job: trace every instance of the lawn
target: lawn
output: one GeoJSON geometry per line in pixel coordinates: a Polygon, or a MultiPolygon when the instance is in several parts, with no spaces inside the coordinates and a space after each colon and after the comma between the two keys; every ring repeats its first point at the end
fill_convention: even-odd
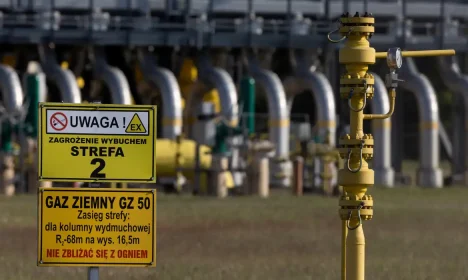
{"type": "MultiPolygon", "coordinates": [[[[158,195],[158,265],[154,269],[124,268],[101,268],[100,279],[307,279],[340,279],[340,223],[337,212],[337,198],[326,198],[315,196],[294,197],[285,192],[275,191],[268,200],[251,197],[238,197],[221,200],[202,197],[158,195]]],[[[413,188],[402,188],[390,189],[374,188],[370,190],[375,200],[374,219],[365,223],[367,249],[366,270],[367,279],[468,279],[468,269],[466,262],[468,254],[468,205],[464,197],[468,197],[468,188],[449,188],[440,190],[413,188]]],[[[86,279],[86,269],[36,267],[36,198],[32,195],[9,198],[0,196],[0,279],[16,280],[86,279]]]]}

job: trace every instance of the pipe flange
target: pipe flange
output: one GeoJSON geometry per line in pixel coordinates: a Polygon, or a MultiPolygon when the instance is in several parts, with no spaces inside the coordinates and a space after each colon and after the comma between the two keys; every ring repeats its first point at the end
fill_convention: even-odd
{"type": "Polygon", "coordinates": [[[355,85],[348,85],[340,86],[340,97],[343,99],[349,99],[350,93],[354,95],[363,95],[364,92],[366,92],[366,98],[368,99],[372,99],[374,95],[374,89],[373,85],[369,85],[365,87],[361,85],[353,84],[355,85]]]}
{"type": "Polygon", "coordinates": [[[340,198],[339,204],[340,208],[339,213],[341,220],[348,220],[352,217],[356,217],[358,212],[361,219],[366,220],[371,220],[373,216],[373,200],[371,195],[365,195],[360,199],[355,195],[345,195],[340,198]]]}
{"type": "Polygon", "coordinates": [[[355,76],[349,75],[349,74],[341,76],[340,81],[340,94],[341,98],[345,99],[349,99],[351,94],[361,94],[366,93],[366,98],[372,99],[374,95],[374,85],[375,83],[373,74],[366,73],[364,77],[360,77],[359,75],[355,76]]]}
{"type": "Polygon", "coordinates": [[[340,19],[341,25],[339,29],[340,34],[347,37],[352,34],[357,34],[357,33],[369,36],[373,35],[375,31],[374,24],[375,24],[375,20],[372,15],[366,12],[362,18],[357,12],[353,17],[349,17],[349,13],[343,14],[340,19]]]}
{"type": "Polygon", "coordinates": [[[374,140],[372,134],[367,134],[363,135],[362,139],[351,139],[350,135],[346,134],[345,136],[341,137],[338,144],[339,146],[338,150],[341,158],[344,159],[350,157],[350,154],[355,155],[362,155],[362,159],[366,160],[370,160],[373,158],[373,154],[374,140]]]}
{"type": "Polygon", "coordinates": [[[363,77],[359,77],[359,75],[356,76],[358,77],[352,77],[352,75],[345,75],[340,78],[340,85],[352,85],[361,86],[365,84],[370,85],[374,85],[374,76],[368,73],[365,73],[367,74],[363,77]]]}
{"type": "Polygon", "coordinates": [[[340,137],[339,141],[339,145],[342,147],[354,146],[359,145],[363,142],[364,146],[373,146],[374,144],[374,139],[372,134],[364,134],[362,138],[363,139],[352,139],[349,133],[345,135],[340,137]]]}

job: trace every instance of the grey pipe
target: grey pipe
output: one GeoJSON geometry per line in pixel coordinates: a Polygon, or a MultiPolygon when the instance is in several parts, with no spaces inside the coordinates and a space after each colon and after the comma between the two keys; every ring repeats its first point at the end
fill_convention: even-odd
{"type": "Polygon", "coordinates": [[[401,76],[404,82],[400,83],[400,87],[415,94],[417,99],[420,120],[419,167],[417,174],[417,184],[426,187],[441,188],[443,185],[443,175],[442,171],[439,167],[439,161],[440,157],[439,150],[439,110],[435,92],[427,77],[419,72],[412,58],[405,58],[401,72],[401,76]]]}
{"type": "Polygon", "coordinates": [[[41,59],[41,64],[44,72],[47,78],[53,81],[57,86],[60,92],[62,101],[66,103],[80,103],[82,102],[80,90],[76,81],[76,77],[74,76],[73,72],[68,69],[64,69],[58,65],[55,55],[52,50],[45,46],[39,46],[39,52],[41,59]]]}
{"type": "Polygon", "coordinates": [[[218,92],[221,105],[221,113],[226,121],[232,125],[238,125],[238,104],[236,88],[232,78],[227,71],[221,68],[211,66],[211,65],[207,56],[203,54],[203,55],[199,57],[197,61],[198,75],[198,80],[205,85],[205,91],[198,91],[190,97],[190,109],[196,108],[196,104],[200,104],[203,97],[203,93],[214,87],[218,92]]]}
{"type": "Polygon", "coordinates": [[[26,94],[27,88],[27,79],[29,75],[37,75],[39,79],[39,102],[47,102],[47,91],[46,76],[39,62],[35,61],[30,61],[27,66],[26,74],[24,76],[23,74],[22,82],[22,86],[23,92],[25,92],[26,94]]]}
{"type": "MultiPolygon", "coordinates": [[[[372,129],[374,137],[374,156],[372,161],[375,177],[374,181],[376,185],[388,187],[393,187],[395,174],[391,164],[391,118],[380,120],[372,120],[372,129]]],[[[382,79],[375,73],[368,72],[374,76],[374,95],[371,106],[372,114],[386,114],[389,110],[390,107],[388,93],[387,89],[382,79]]]]}
{"type": "Polygon", "coordinates": [[[275,161],[271,164],[272,172],[272,184],[282,187],[286,187],[290,185],[290,175],[291,164],[289,160],[289,137],[290,121],[289,110],[283,85],[277,74],[271,71],[259,67],[252,55],[249,60],[249,70],[252,76],[255,80],[263,89],[267,96],[269,112],[269,134],[270,140],[275,146],[275,161]]]}
{"type": "Polygon", "coordinates": [[[47,70],[45,67],[45,73],[47,77],[54,81],[57,85],[61,94],[62,101],[66,103],[80,103],[82,102],[80,90],[76,82],[76,78],[72,72],[68,69],[62,69],[59,65],[55,65],[52,69],[47,70]]]}
{"type": "Polygon", "coordinates": [[[328,80],[324,74],[315,71],[315,68],[302,62],[302,60],[298,60],[296,74],[297,90],[288,92],[290,103],[292,103],[293,97],[297,94],[310,89],[316,103],[317,121],[317,125],[319,128],[319,134],[323,137],[330,136],[331,143],[334,147],[336,140],[336,108],[333,90],[328,80]]]}
{"type": "MultiPolygon", "coordinates": [[[[307,90],[310,90],[316,103],[315,111],[317,112],[316,117],[317,121],[318,133],[323,139],[328,138],[332,146],[336,146],[336,109],[334,93],[329,81],[324,74],[316,71],[316,67],[311,59],[312,56],[307,55],[305,52],[298,51],[294,53],[294,58],[296,66],[295,72],[295,76],[287,78],[284,82],[287,88],[287,93],[290,106],[292,106],[292,103],[294,96],[307,90]]],[[[336,184],[337,178],[337,171],[335,167],[332,173],[332,182],[336,184]]],[[[323,171],[323,165],[319,162],[317,162],[316,168],[323,171]]]]}
{"type": "Polygon", "coordinates": [[[3,96],[3,104],[5,108],[8,113],[13,113],[18,112],[21,108],[23,104],[24,95],[19,77],[16,71],[11,67],[7,65],[0,65],[0,86],[3,96]]]}
{"type": "Polygon", "coordinates": [[[162,126],[163,124],[162,136],[163,138],[174,139],[182,133],[182,103],[180,89],[176,78],[172,72],[167,69],[156,66],[156,63],[152,54],[142,50],[139,54],[139,60],[142,70],[145,79],[150,82],[153,86],[158,87],[162,97],[163,103],[162,113],[163,117],[162,126]]]}
{"type": "MultiPolygon", "coordinates": [[[[190,124],[193,119],[192,125],[195,121],[195,113],[202,101],[204,93],[205,93],[214,88],[217,90],[221,105],[221,111],[224,121],[234,126],[238,125],[239,119],[237,92],[233,79],[226,70],[212,66],[208,53],[202,52],[196,60],[196,64],[198,71],[198,81],[196,82],[187,102],[185,113],[188,115],[190,124]]],[[[238,148],[232,148],[231,166],[235,168],[239,167],[238,148]]],[[[238,172],[233,172],[234,180],[237,185],[241,183],[242,174],[238,172]]],[[[195,138],[193,126],[186,127],[189,131],[188,135],[192,138],[195,138]]],[[[235,139],[230,139],[235,141],[235,139]]]]}
{"type": "MultiPolygon", "coordinates": [[[[439,72],[446,87],[458,95],[463,102],[464,112],[464,124],[462,133],[465,133],[465,129],[468,124],[468,96],[467,92],[468,88],[468,76],[463,74],[459,67],[456,56],[451,57],[437,57],[438,66],[439,72]]],[[[457,169],[462,169],[465,177],[465,183],[468,182],[468,167],[466,163],[466,158],[468,158],[468,144],[466,140],[462,143],[458,140],[454,139],[453,161],[460,164],[462,168],[452,167],[452,172],[456,172],[457,169]]]]}
{"type": "Polygon", "coordinates": [[[113,104],[123,104],[130,105],[132,104],[131,93],[129,85],[127,80],[123,72],[119,69],[115,67],[108,65],[104,53],[100,50],[95,50],[94,53],[95,61],[94,70],[94,74],[97,78],[105,83],[109,89],[111,94],[111,99],[113,104]]]}

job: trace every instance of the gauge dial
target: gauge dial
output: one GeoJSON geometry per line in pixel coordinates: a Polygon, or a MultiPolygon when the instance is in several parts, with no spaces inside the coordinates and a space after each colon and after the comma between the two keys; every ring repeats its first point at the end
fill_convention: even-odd
{"type": "Polygon", "coordinates": [[[400,48],[389,48],[387,52],[387,64],[389,68],[393,69],[397,69],[401,68],[402,64],[402,53],[400,48]]]}

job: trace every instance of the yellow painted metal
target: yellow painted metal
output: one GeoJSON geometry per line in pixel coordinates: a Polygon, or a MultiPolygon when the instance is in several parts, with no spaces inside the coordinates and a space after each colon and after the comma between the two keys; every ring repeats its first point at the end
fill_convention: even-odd
{"type": "Polygon", "coordinates": [[[324,120],[320,120],[316,122],[317,127],[322,128],[332,128],[336,127],[336,122],[334,121],[324,120]]]}
{"type": "Polygon", "coordinates": [[[121,266],[144,267],[156,266],[156,189],[120,189],[98,188],[40,188],[38,196],[38,266],[121,266]]]}
{"type": "MultiPolygon", "coordinates": [[[[330,33],[327,38],[332,42],[336,43],[347,39],[343,47],[339,52],[339,62],[345,66],[347,73],[340,78],[340,94],[342,98],[347,100],[350,110],[350,133],[342,137],[339,142],[339,152],[345,162],[338,175],[338,184],[343,187],[343,195],[339,202],[340,207],[339,214],[343,224],[342,243],[342,274],[341,279],[356,280],[365,280],[365,238],[362,224],[362,220],[370,220],[373,215],[373,200],[371,196],[366,194],[368,188],[374,184],[374,172],[369,166],[368,162],[372,159],[374,140],[372,134],[365,134],[363,130],[363,121],[368,120],[389,118],[393,114],[396,95],[395,88],[390,88],[390,108],[388,113],[380,115],[372,114],[367,115],[363,113],[368,99],[373,98],[374,88],[374,79],[372,75],[367,73],[369,65],[375,64],[376,58],[386,58],[388,53],[376,52],[370,45],[368,40],[373,35],[375,19],[367,13],[362,17],[357,13],[351,18],[347,12],[340,19],[341,25],[339,29],[342,39],[335,41],[330,38],[330,33]]],[[[405,57],[444,56],[455,55],[455,50],[430,50],[428,51],[403,51],[401,55],[405,57]]],[[[436,125],[433,122],[429,124],[421,124],[421,128],[436,125]]]]}
{"type": "Polygon", "coordinates": [[[178,118],[163,118],[162,120],[162,124],[164,125],[181,126],[182,124],[182,119],[178,118]]]}
{"type": "Polygon", "coordinates": [[[185,58],[183,62],[180,73],[178,78],[180,83],[188,84],[196,81],[198,76],[198,71],[193,60],[188,58],[185,58]]]}
{"type": "Polygon", "coordinates": [[[126,189],[128,188],[128,184],[127,183],[123,183],[111,182],[110,184],[111,188],[118,188],[119,184],[120,186],[121,187],[119,188],[126,189]]]}
{"type": "Polygon", "coordinates": [[[315,144],[315,151],[313,152],[313,156],[318,156],[323,163],[324,167],[323,172],[320,173],[320,177],[322,180],[322,189],[325,195],[333,195],[334,187],[332,184],[333,172],[331,165],[337,163],[340,159],[340,155],[338,151],[335,147],[331,146],[330,144],[332,140],[329,132],[324,142],[320,144],[315,144]]]}
{"type": "Polygon", "coordinates": [[[396,90],[393,88],[391,88],[389,92],[390,103],[389,105],[390,107],[388,113],[384,114],[365,114],[364,116],[364,120],[371,120],[382,119],[386,119],[392,116],[393,112],[394,112],[396,95],[396,90]]]}
{"type": "MultiPolygon", "coordinates": [[[[189,180],[194,178],[194,173],[196,153],[195,151],[196,147],[196,142],[192,140],[186,139],[180,140],[180,144],[173,140],[167,139],[158,139],[156,142],[156,167],[159,177],[176,177],[179,170],[189,180]]],[[[201,144],[200,151],[200,169],[207,169],[211,167],[211,149],[207,146],[201,144]]],[[[229,189],[230,188],[234,187],[234,183],[231,172],[225,174],[229,189]]],[[[207,178],[202,174],[201,185],[207,185],[207,178]]]]}
{"type": "Polygon", "coordinates": [[[76,80],[77,83],[79,88],[82,89],[84,88],[85,84],[85,82],[83,78],[81,77],[77,77],[76,80]]]}
{"type": "Polygon", "coordinates": [[[69,63],[66,61],[61,62],[61,65],[60,65],[62,69],[68,69],[69,67],[69,63]]]}
{"type": "Polygon", "coordinates": [[[341,278],[342,280],[346,280],[346,243],[348,231],[347,224],[346,220],[342,220],[342,232],[341,245],[342,249],[341,262],[341,278]]]}
{"type": "MultiPolygon", "coordinates": [[[[451,56],[455,55],[455,50],[451,49],[447,50],[431,50],[411,51],[402,51],[402,56],[405,57],[418,57],[439,56],[451,56]]],[[[377,52],[376,54],[376,58],[386,58],[387,56],[387,52],[377,52]]]]}
{"type": "Polygon", "coordinates": [[[15,68],[17,63],[16,55],[14,54],[5,54],[2,56],[2,60],[1,63],[5,65],[7,65],[11,67],[15,68]]]}
{"type": "Polygon", "coordinates": [[[156,182],[155,156],[156,132],[156,106],[148,105],[86,104],[60,103],[44,102],[38,105],[40,109],[38,147],[38,173],[39,181],[90,182],[129,182],[145,183],[156,182]]]}
{"type": "Polygon", "coordinates": [[[138,83],[144,82],[144,76],[140,67],[138,63],[135,63],[134,69],[135,81],[138,83]]]}
{"type": "Polygon", "coordinates": [[[215,107],[215,112],[218,113],[220,112],[221,108],[221,106],[218,92],[216,89],[212,89],[212,90],[205,93],[203,97],[203,101],[213,103],[215,107]]]}
{"type": "Polygon", "coordinates": [[[277,119],[275,120],[269,120],[268,123],[269,127],[284,127],[289,125],[290,124],[290,120],[288,119],[277,119]]]}

